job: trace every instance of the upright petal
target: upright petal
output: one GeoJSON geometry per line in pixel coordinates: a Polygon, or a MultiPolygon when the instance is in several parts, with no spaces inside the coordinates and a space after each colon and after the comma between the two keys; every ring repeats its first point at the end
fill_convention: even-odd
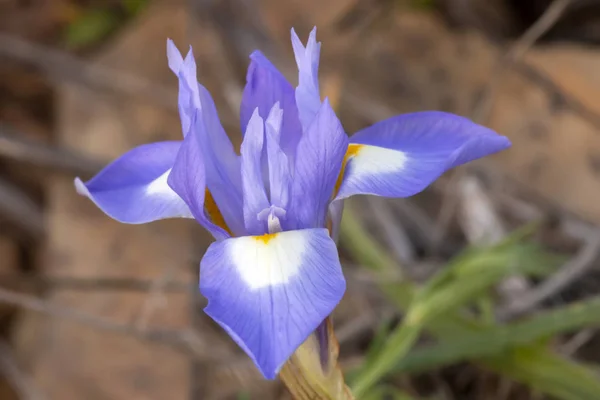
{"type": "Polygon", "coordinates": [[[196,110],[201,108],[198,90],[196,80],[196,65],[192,49],[190,48],[184,60],[172,42],[168,42],[168,56],[169,66],[178,78],[179,82],[178,103],[178,107],[182,128],[182,132],[184,136],[190,131],[191,120],[196,110]]]}
{"type": "MultiPolygon", "coordinates": [[[[219,209],[214,204],[205,204],[208,191],[206,187],[206,174],[203,155],[195,134],[187,134],[178,153],[168,179],[168,185],[185,201],[194,217],[198,222],[214,236],[216,240],[220,240],[230,237],[231,232],[221,215],[219,209]]],[[[197,114],[193,118],[193,123],[195,121],[197,114]]]]}
{"type": "Polygon", "coordinates": [[[171,141],[143,145],[135,148],[126,153],[106,167],[88,182],[84,183],[78,178],[74,179],[78,193],[89,198],[105,213],[114,219],[123,223],[138,224],[166,218],[181,217],[192,217],[191,213],[186,204],[166,183],[181,143],[177,141],[171,141]]]}
{"type": "Polygon", "coordinates": [[[169,65],[175,72],[179,66],[177,74],[179,81],[179,109],[184,135],[190,132],[195,136],[195,140],[202,151],[205,170],[205,183],[232,234],[240,235],[244,233],[244,223],[242,209],[240,162],[231,142],[220,122],[214,102],[207,89],[197,82],[196,73],[196,64],[191,47],[185,59],[181,63],[176,54],[177,50],[169,42],[168,47],[169,65]],[[198,114],[192,127],[192,118],[198,114]]]}
{"type": "Polygon", "coordinates": [[[510,147],[510,141],[491,130],[457,115],[434,111],[401,115],[380,122],[355,134],[351,137],[346,159],[344,175],[336,199],[342,199],[357,194],[369,194],[388,197],[407,197],[420,192],[447,170],[454,167],[510,147]]]}
{"type": "Polygon", "coordinates": [[[267,379],[273,379],[285,362],[297,348],[333,310],[343,296],[345,285],[336,247],[324,228],[296,231],[289,231],[276,234],[229,239],[211,244],[202,261],[200,272],[200,291],[209,300],[205,312],[221,325],[251,358],[267,379]]]}
{"type": "Polygon", "coordinates": [[[167,39],[167,54],[169,68],[177,77],[183,63],[183,59],[179,51],[171,39],[167,39]]]}
{"type": "Polygon", "coordinates": [[[243,92],[240,112],[242,133],[246,131],[246,126],[254,110],[258,107],[260,116],[265,120],[274,104],[278,102],[283,111],[281,146],[286,153],[292,158],[302,133],[302,129],[298,115],[294,89],[286,79],[266,57],[259,51],[254,51],[250,57],[251,61],[246,78],[247,82],[243,92]]]}
{"type": "Polygon", "coordinates": [[[286,228],[313,228],[325,226],[327,209],[348,145],[348,139],[337,117],[326,99],[308,129],[304,134],[298,145],[294,177],[292,185],[292,205],[287,219],[290,226],[286,228]]]}
{"type": "Polygon", "coordinates": [[[253,114],[247,126],[245,136],[241,148],[242,165],[241,163],[243,195],[243,209],[246,231],[249,235],[256,235],[264,233],[266,228],[264,221],[259,221],[258,214],[263,210],[270,206],[265,189],[264,184],[261,165],[261,161],[263,153],[264,137],[264,124],[263,119],[258,115],[258,107],[253,114]]]}
{"type": "Polygon", "coordinates": [[[289,203],[291,178],[288,158],[280,146],[280,133],[282,126],[282,122],[283,110],[279,107],[279,103],[276,103],[271,110],[265,124],[265,133],[267,152],[269,176],[269,183],[270,203],[275,206],[285,210],[289,203]]]}
{"type": "Polygon", "coordinates": [[[304,131],[307,130],[318,111],[321,105],[319,90],[318,72],[321,43],[316,41],[316,26],[310,33],[306,47],[304,47],[293,28],[291,29],[292,44],[299,73],[299,83],[295,95],[301,123],[304,131]]]}

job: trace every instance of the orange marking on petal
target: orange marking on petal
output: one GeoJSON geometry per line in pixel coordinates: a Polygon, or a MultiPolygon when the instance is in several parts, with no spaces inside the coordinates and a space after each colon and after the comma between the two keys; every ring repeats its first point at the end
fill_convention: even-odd
{"type": "Polygon", "coordinates": [[[211,221],[216,225],[222,228],[232,236],[233,236],[224,219],[212,195],[208,189],[205,189],[205,199],[204,206],[206,213],[211,221]]]}
{"type": "Polygon", "coordinates": [[[258,236],[255,236],[253,237],[255,240],[263,242],[265,244],[267,244],[273,239],[277,236],[277,233],[269,233],[258,236]]]}
{"type": "Polygon", "coordinates": [[[364,146],[360,144],[349,144],[347,151],[342,162],[342,165],[334,189],[333,197],[335,197],[339,191],[340,187],[342,183],[347,163],[350,159],[358,154],[364,146]]]}

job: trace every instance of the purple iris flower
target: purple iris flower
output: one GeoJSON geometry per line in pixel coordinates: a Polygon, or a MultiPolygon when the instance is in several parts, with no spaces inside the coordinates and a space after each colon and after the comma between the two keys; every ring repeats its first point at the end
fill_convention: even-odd
{"type": "Polygon", "coordinates": [[[421,191],[448,169],[510,147],[508,139],[463,117],[441,112],[422,112],[396,116],[373,125],[348,137],[327,99],[321,100],[317,75],[320,49],[314,28],[305,47],[292,28],[292,43],[299,72],[298,86],[294,88],[259,50],[252,54],[240,110],[243,142],[238,156],[220,122],[214,103],[208,91],[197,82],[195,61],[191,49],[184,60],[172,41],[167,42],[168,64],[179,80],[179,110],[184,140],[147,144],[133,149],[114,161],[87,183],[75,180],[77,192],[88,197],[109,216],[124,223],[138,224],[171,217],[194,218],[217,239],[208,249],[200,264],[200,291],[209,300],[205,312],[221,326],[253,360],[264,376],[272,380],[289,357],[335,308],[345,292],[345,282],[333,237],[339,225],[343,199],[359,194],[406,198],[421,191]]]}

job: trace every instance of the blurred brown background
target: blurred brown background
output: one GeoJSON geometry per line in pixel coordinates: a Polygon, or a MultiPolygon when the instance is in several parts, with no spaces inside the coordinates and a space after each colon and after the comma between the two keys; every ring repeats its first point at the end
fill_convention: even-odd
{"type": "MultiPolygon", "coordinates": [[[[0,0],[0,374],[0,399],[274,399],[288,396],[278,382],[263,382],[246,357],[200,312],[204,301],[196,294],[197,268],[210,237],[190,221],[168,221],[133,227],[112,221],[73,190],[73,176],[89,177],[108,161],[138,144],[181,137],[176,104],[177,83],[166,65],[165,38],[173,38],[182,51],[193,44],[201,82],[213,92],[224,127],[239,144],[238,109],[250,52],[259,47],[295,83],[295,67],[289,39],[292,26],[304,41],[313,25],[322,44],[320,76],[323,93],[331,98],[348,133],[395,114],[435,108],[467,116],[511,138],[513,149],[450,174],[413,200],[355,202],[370,230],[419,281],[468,243],[486,243],[527,222],[544,217],[545,224],[539,239],[549,249],[577,256],[581,248],[591,255],[561,286],[523,306],[507,301],[516,295],[526,299],[532,283],[518,277],[506,282],[507,314],[527,313],[542,305],[581,298],[600,291],[600,274],[595,266],[600,246],[596,229],[600,219],[600,0],[558,1],[532,0],[192,0],[186,1],[0,0]]],[[[341,363],[351,365],[359,362],[379,320],[393,312],[349,257],[345,257],[350,290],[334,316],[342,344],[341,363]]],[[[498,379],[469,365],[459,365],[428,376],[425,386],[444,387],[445,398],[468,399],[532,398],[530,392],[513,384],[501,398],[498,379]]],[[[600,361],[600,339],[592,329],[572,351],[600,361]]]]}

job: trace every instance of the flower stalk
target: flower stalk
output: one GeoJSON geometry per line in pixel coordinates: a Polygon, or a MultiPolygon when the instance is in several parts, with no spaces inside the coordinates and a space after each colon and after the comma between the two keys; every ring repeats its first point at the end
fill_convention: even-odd
{"type": "Polygon", "coordinates": [[[292,395],[297,400],[354,400],[352,393],[345,383],[342,371],[338,362],[339,344],[335,335],[330,316],[295,352],[282,368],[279,377],[292,395]]]}

